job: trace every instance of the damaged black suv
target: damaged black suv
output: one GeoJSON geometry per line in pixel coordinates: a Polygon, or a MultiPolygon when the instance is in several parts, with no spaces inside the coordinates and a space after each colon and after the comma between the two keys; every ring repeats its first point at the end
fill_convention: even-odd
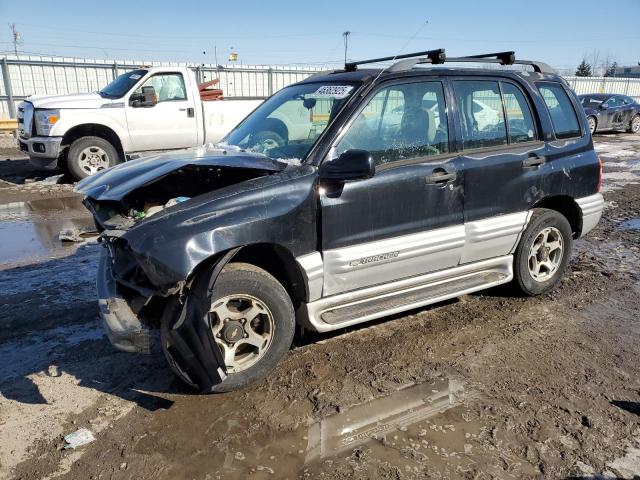
{"type": "Polygon", "coordinates": [[[601,170],[583,110],[567,83],[543,63],[515,59],[512,52],[449,59],[443,49],[348,64],[341,70],[316,75],[276,92],[243,121],[220,144],[132,161],[91,176],[76,186],[100,228],[103,250],[98,279],[100,311],[110,340],[119,350],[149,352],[149,329],[158,329],[168,364],[182,380],[205,393],[238,389],[269,373],[290,348],[296,325],[323,333],[509,282],[529,296],[548,292],[562,279],[574,241],[598,223],[604,204],[600,190],[601,170]],[[432,67],[447,62],[479,62],[518,66],[492,69],[432,67]],[[384,69],[360,69],[361,64],[398,60],[384,69]]]}

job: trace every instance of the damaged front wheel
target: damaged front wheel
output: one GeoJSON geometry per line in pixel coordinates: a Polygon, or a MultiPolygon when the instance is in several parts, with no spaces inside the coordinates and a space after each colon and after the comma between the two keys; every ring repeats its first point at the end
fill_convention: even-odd
{"type": "Polygon", "coordinates": [[[246,263],[230,263],[224,267],[210,288],[214,269],[196,280],[182,315],[165,315],[162,327],[162,346],[171,367],[175,374],[188,384],[204,392],[224,392],[239,389],[268,374],[286,353],[291,345],[295,329],[295,321],[293,305],[284,287],[272,276],[264,270],[246,263]]]}

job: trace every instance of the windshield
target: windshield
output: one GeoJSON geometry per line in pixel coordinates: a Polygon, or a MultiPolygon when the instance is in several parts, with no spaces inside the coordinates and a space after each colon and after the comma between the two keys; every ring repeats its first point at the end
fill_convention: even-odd
{"type": "Polygon", "coordinates": [[[285,88],[268,99],[260,106],[221,142],[225,145],[232,145],[250,151],[264,154],[274,159],[301,160],[305,157],[318,137],[324,131],[356,89],[356,85],[348,84],[306,83],[285,88]]]}
{"type": "Polygon", "coordinates": [[[581,97],[581,103],[583,107],[588,107],[595,108],[601,105],[605,99],[604,98],[600,98],[585,96],[586,97],[581,97]]]}
{"type": "Polygon", "coordinates": [[[147,72],[147,70],[139,69],[120,75],[116,78],[99,92],[100,95],[107,98],[119,98],[125,95],[147,72]]]}

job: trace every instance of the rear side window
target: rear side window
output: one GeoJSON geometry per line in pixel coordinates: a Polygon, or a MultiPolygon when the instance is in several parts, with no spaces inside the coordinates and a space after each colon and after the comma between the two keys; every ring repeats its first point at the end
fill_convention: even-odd
{"type": "Polygon", "coordinates": [[[453,82],[458,109],[464,149],[489,147],[507,144],[507,134],[499,86],[498,82],[486,81],[463,81],[453,82]]]}
{"type": "Polygon", "coordinates": [[[581,132],[576,113],[570,100],[565,90],[560,84],[549,83],[537,84],[537,86],[548,108],[551,118],[556,138],[561,139],[581,136],[581,132]]]}
{"type": "Polygon", "coordinates": [[[521,143],[531,141],[535,139],[535,127],[532,115],[528,104],[522,91],[514,85],[507,83],[503,83],[503,97],[507,118],[509,139],[511,143],[521,143]]]}

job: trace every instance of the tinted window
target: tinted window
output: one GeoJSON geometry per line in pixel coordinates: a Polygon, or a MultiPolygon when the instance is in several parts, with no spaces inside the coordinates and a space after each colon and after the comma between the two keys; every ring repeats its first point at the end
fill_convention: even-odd
{"type": "Polygon", "coordinates": [[[364,109],[360,112],[336,147],[336,155],[351,149],[363,149],[372,153],[377,166],[392,162],[436,155],[448,152],[448,130],[443,89],[440,82],[417,82],[390,86],[382,89],[373,96],[364,109]]]}
{"type": "Polygon", "coordinates": [[[535,139],[535,127],[532,115],[528,104],[522,91],[513,84],[503,83],[503,97],[507,118],[509,138],[511,143],[518,143],[530,141],[535,139]]]}
{"type": "Polygon", "coordinates": [[[625,96],[623,97],[622,97],[624,105],[625,104],[630,104],[634,103],[634,101],[631,97],[625,96]]]}
{"type": "Polygon", "coordinates": [[[548,108],[554,129],[556,137],[560,139],[581,136],[581,132],[575,110],[566,92],[562,86],[558,84],[548,83],[538,84],[538,88],[548,108]]]}
{"type": "Polygon", "coordinates": [[[135,70],[130,72],[120,75],[99,92],[103,97],[110,98],[120,98],[132,88],[147,72],[147,70],[135,70]]]}
{"type": "Polygon", "coordinates": [[[619,97],[612,97],[607,100],[605,104],[610,108],[622,106],[623,103],[621,98],[619,97]]]}
{"type": "Polygon", "coordinates": [[[463,140],[463,149],[479,148],[507,144],[507,135],[499,87],[497,82],[485,81],[455,81],[454,87],[463,140]]]}
{"type": "Polygon", "coordinates": [[[142,89],[145,87],[152,86],[156,92],[158,103],[168,101],[185,100],[187,99],[185,86],[182,74],[178,73],[166,73],[154,75],[145,81],[132,95],[142,95],[142,89]]]}

